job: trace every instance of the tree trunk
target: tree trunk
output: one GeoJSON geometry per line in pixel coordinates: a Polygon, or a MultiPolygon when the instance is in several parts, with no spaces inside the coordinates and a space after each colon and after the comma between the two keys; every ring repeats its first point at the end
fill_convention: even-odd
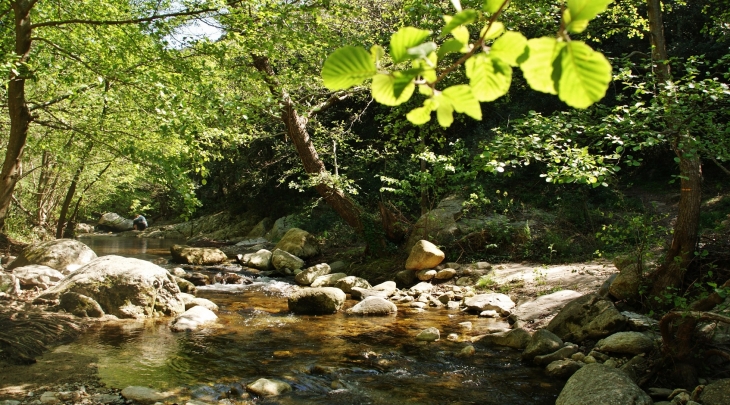
{"type": "MultiPolygon", "coordinates": [[[[22,157],[27,138],[29,126],[32,119],[25,97],[25,78],[22,72],[10,72],[8,87],[8,107],[10,122],[10,131],[7,149],[0,174],[0,231],[4,228],[6,218],[8,214],[12,197],[22,166],[22,157]]],[[[31,27],[30,12],[37,0],[18,0],[11,2],[15,18],[15,51],[20,63],[26,62],[31,48],[31,27]]]]}
{"type": "MultiPolygon", "coordinates": [[[[685,272],[694,255],[698,234],[701,199],[701,184],[702,178],[701,161],[697,153],[692,151],[694,142],[690,134],[684,129],[680,128],[680,124],[670,117],[667,126],[675,135],[674,150],[679,160],[680,172],[680,199],[676,222],[674,228],[672,244],[667,253],[664,261],[653,275],[652,296],[659,296],[666,292],[667,288],[679,287],[683,281],[685,272]]],[[[666,50],[666,42],[664,34],[660,0],[647,0],[647,5],[650,27],[652,50],[652,57],[658,84],[662,86],[671,80],[670,67],[666,50]]],[[[665,103],[672,103],[670,99],[665,103]]]]}
{"type": "Polygon", "coordinates": [[[64,234],[64,230],[66,222],[66,217],[71,203],[74,197],[79,179],[84,167],[83,163],[77,170],[67,192],[63,203],[60,211],[56,229],[56,238],[58,239],[63,238],[64,234]]]}

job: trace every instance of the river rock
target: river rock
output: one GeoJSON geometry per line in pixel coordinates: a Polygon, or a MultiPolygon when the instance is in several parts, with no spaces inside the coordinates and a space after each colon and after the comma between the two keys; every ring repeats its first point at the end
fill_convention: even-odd
{"type": "Polygon", "coordinates": [[[426,240],[419,240],[412,248],[409,257],[407,258],[405,266],[406,270],[416,270],[431,269],[439,265],[444,260],[445,256],[444,252],[439,249],[436,245],[426,240]]]}
{"type": "Polygon", "coordinates": [[[626,326],[633,331],[639,331],[658,330],[658,321],[649,317],[645,315],[627,311],[624,311],[620,313],[626,318],[627,322],[626,326]]]}
{"type": "Polygon", "coordinates": [[[636,258],[629,258],[627,259],[618,259],[614,262],[615,266],[619,269],[619,273],[611,283],[609,287],[609,294],[618,300],[636,299],[639,295],[639,291],[643,279],[642,268],[636,258]]]}
{"type": "Polygon", "coordinates": [[[312,284],[315,279],[321,276],[328,275],[331,271],[331,267],[326,263],[322,263],[311,267],[309,267],[296,275],[294,280],[300,285],[304,285],[306,286],[312,284]]]}
{"type": "Polygon", "coordinates": [[[348,276],[338,280],[335,284],[335,287],[340,289],[346,293],[351,293],[353,287],[358,287],[366,289],[372,288],[368,281],[362,278],[354,276],[348,276]]]}
{"type": "Polygon", "coordinates": [[[288,299],[288,306],[291,311],[297,314],[309,314],[313,315],[322,314],[332,314],[340,310],[346,299],[346,295],[341,289],[332,287],[324,287],[320,288],[307,288],[294,292],[288,299]]]}
{"type": "Polygon", "coordinates": [[[97,256],[88,246],[74,239],[57,239],[36,244],[25,248],[19,256],[6,267],[9,270],[30,265],[41,265],[50,267],[67,275],[84,265],[97,258],[97,256]]]}
{"type": "Polygon", "coordinates": [[[12,295],[18,294],[21,290],[19,279],[14,275],[0,270],[0,293],[4,293],[12,295]]]}
{"type": "Polygon", "coordinates": [[[412,228],[409,238],[405,246],[407,249],[415,245],[418,240],[427,239],[432,239],[444,244],[453,242],[459,231],[456,221],[462,215],[464,199],[458,197],[450,196],[441,201],[435,209],[431,210],[419,218],[412,228]]]}
{"type": "Polygon", "coordinates": [[[191,294],[195,294],[196,290],[196,287],[194,283],[183,278],[172,275],[181,292],[191,294]]]}
{"type": "Polygon", "coordinates": [[[115,213],[104,213],[99,219],[97,224],[101,227],[115,232],[119,232],[128,231],[133,229],[133,220],[125,218],[115,213]]]}
{"type": "Polygon", "coordinates": [[[294,227],[298,220],[295,215],[289,215],[289,216],[278,218],[274,223],[272,227],[265,236],[266,239],[273,241],[278,241],[282,239],[282,238],[288,230],[294,227]]]}
{"type": "Polygon", "coordinates": [[[318,255],[320,253],[319,246],[315,237],[306,231],[298,228],[290,228],[284,235],[280,241],[276,244],[276,249],[280,249],[298,257],[305,259],[318,255]]]}
{"type": "Polygon", "coordinates": [[[104,312],[122,318],[141,318],[154,316],[157,314],[173,316],[184,312],[184,304],[179,297],[180,291],[172,275],[163,268],[143,260],[110,255],[97,258],[61,281],[58,285],[52,287],[42,294],[40,298],[54,300],[67,292],[75,292],[89,297],[98,302],[104,312]]]}
{"type": "Polygon", "coordinates": [[[203,306],[195,306],[185,311],[175,319],[171,325],[171,329],[176,332],[192,330],[196,330],[208,324],[216,321],[218,317],[213,311],[203,306]]]}
{"type": "Polygon", "coordinates": [[[541,366],[545,366],[553,362],[566,359],[577,353],[579,349],[577,345],[567,345],[550,354],[540,355],[534,357],[534,363],[541,366]]]}
{"type": "Polygon", "coordinates": [[[562,290],[554,293],[540,296],[533,300],[520,302],[511,313],[510,319],[526,321],[532,321],[553,315],[563,308],[569,302],[583,295],[573,290],[562,290]]]}
{"type": "Polygon", "coordinates": [[[352,298],[361,300],[368,297],[373,296],[384,298],[388,298],[392,296],[397,290],[396,283],[392,281],[387,281],[367,289],[359,287],[353,287],[351,291],[352,298]]]}
{"type": "Polygon", "coordinates": [[[74,231],[76,235],[83,234],[88,234],[92,233],[96,230],[95,229],[94,225],[83,223],[77,223],[74,228],[74,231]]]}
{"type": "Polygon", "coordinates": [[[272,264],[277,270],[281,271],[287,269],[293,271],[301,269],[304,265],[304,260],[290,253],[280,249],[275,249],[272,253],[272,264]]]}
{"type": "Polygon", "coordinates": [[[606,405],[610,404],[623,405],[653,405],[653,400],[629,378],[624,372],[602,364],[595,363],[586,365],[572,375],[557,398],[556,405],[606,405]]]}
{"type": "Polygon", "coordinates": [[[503,332],[499,332],[487,335],[476,337],[474,342],[482,346],[505,346],[520,350],[524,350],[531,340],[531,336],[529,332],[522,328],[517,328],[503,332]]]}
{"type": "Polygon", "coordinates": [[[438,271],[434,278],[440,281],[444,281],[449,280],[455,277],[458,271],[452,268],[445,268],[443,269],[438,271]]]}
{"type": "Polygon", "coordinates": [[[272,266],[272,252],[268,250],[264,249],[260,249],[254,253],[248,253],[243,255],[241,261],[242,265],[253,268],[261,270],[269,270],[272,266]]]}
{"type": "Polygon", "coordinates": [[[397,308],[396,305],[384,298],[373,296],[371,296],[364,299],[351,308],[346,311],[347,313],[352,315],[375,316],[384,316],[393,314],[397,312],[397,308]]]}
{"type": "Polygon", "coordinates": [[[730,378],[716,381],[705,386],[705,387],[700,396],[701,403],[704,405],[730,405],[730,378]]]}
{"type": "Polygon", "coordinates": [[[130,386],[125,388],[121,391],[121,395],[126,399],[137,402],[141,404],[148,405],[163,401],[172,395],[166,392],[161,392],[147,387],[137,386],[130,386]]]}
{"type": "Polygon", "coordinates": [[[469,310],[480,313],[489,310],[494,310],[503,316],[508,316],[513,308],[515,307],[515,303],[507,295],[499,293],[490,293],[488,294],[479,294],[465,299],[464,304],[469,310]]]}
{"type": "Polygon", "coordinates": [[[440,339],[440,333],[438,329],[434,327],[429,327],[419,333],[416,337],[416,341],[422,341],[431,342],[436,341],[440,339]]]}
{"type": "Polygon", "coordinates": [[[421,294],[428,293],[432,291],[434,287],[433,285],[427,282],[420,282],[408,290],[416,294],[421,294]]]}
{"type": "Polygon", "coordinates": [[[603,337],[622,330],[626,324],[626,318],[620,314],[611,301],[596,294],[587,294],[570,302],[550,321],[546,328],[564,340],[579,343],[588,338],[594,339],[603,337]]]}
{"type": "Polygon", "coordinates": [[[102,318],[105,314],[99,303],[90,297],[85,295],[73,292],[66,292],[60,296],[59,304],[57,308],[79,317],[102,318]]]}
{"type": "Polygon", "coordinates": [[[186,311],[196,306],[201,306],[206,308],[214,312],[218,312],[219,308],[215,303],[207,299],[203,298],[195,297],[194,295],[186,293],[181,293],[179,296],[184,303],[186,311]]]}
{"type": "Polygon", "coordinates": [[[18,267],[13,270],[13,274],[18,278],[21,287],[25,289],[31,289],[37,287],[42,289],[46,289],[59,283],[65,276],[59,271],[47,266],[41,265],[26,265],[28,266],[18,267]]]}
{"type": "Polygon", "coordinates": [[[310,286],[314,288],[323,287],[333,287],[337,281],[348,276],[344,273],[331,273],[321,276],[317,277],[310,286]]]}
{"type": "Polygon", "coordinates": [[[256,395],[264,397],[277,396],[287,392],[292,391],[292,386],[283,381],[261,378],[246,386],[247,391],[251,392],[256,395]]]}
{"type": "Polygon", "coordinates": [[[416,277],[421,281],[429,281],[433,279],[434,279],[437,274],[437,271],[433,269],[423,269],[425,270],[420,270],[416,272],[416,277]]]}
{"type": "Polygon", "coordinates": [[[192,247],[184,245],[172,245],[170,251],[174,261],[179,263],[197,265],[211,265],[223,263],[227,260],[226,254],[219,249],[215,248],[196,247],[192,247]]]}
{"type": "Polygon", "coordinates": [[[534,359],[537,356],[549,354],[554,352],[563,346],[563,342],[559,337],[547,330],[543,329],[538,329],[532,336],[530,341],[522,354],[522,358],[529,361],[534,359]]]}
{"type": "Polygon", "coordinates": [[[638,332],[628,331],[630,332],[618,332],[598,341],[593,350],[610,353],[631,354],[635,355],[650,352],[654,347],[653,340],[645,334],[638,332]]]}
{"type": "Polygon", "coordinates": [[[410,270],[403,270],[396,273],[394,279],[398,286],[405,287],[411,286],[418,281],[415,272],[410,270]]]}
{"type": "Polygon", "coordinates": [[[569,359],[563,359],[561,360],[557,360],[552,362],[546,366],[545,371],[547,375],[554,378],[567,379],[586,364],[569,359]]]}

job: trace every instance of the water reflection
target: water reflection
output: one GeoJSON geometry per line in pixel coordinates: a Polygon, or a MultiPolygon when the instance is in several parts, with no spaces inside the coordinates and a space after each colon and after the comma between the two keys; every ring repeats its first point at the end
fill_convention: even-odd
{"type": "MultiPolygon", "coordinates": [[[[473,356],[464,358],[456,356],[469,343],[469,338],[503,325],[500,321],[444,309],[433,309],[420,312],[401,306],[397,315],[379,318],[350,317],[342,313],[328,316],[295,316],[289,313],[284,292],[290,286],[280,280],[259,279],[257,283],[232,290],[217,287],[201,288],[197,295],[214,301],[220,306],[218,327],[191,333],[172,333],[169,328],[169,319],[99,325],[77,341],[61,349],[97,356],[100,376],[106,384],[117,387],[140,385],[175,391],[182,396],[215,402],[222,397],[241,400],[242,386],[259,378],[270,378],[288,381],[295,388],[292,393],[280,397],[258,399],[257,403],[274,404],[553,404],[562,384],[546,378],[540,369],[523,366],[516,351],[479,349],[473,356]],[[414,337],[419,331],[432,326],[440,329],[442,340],[429,344],[415,342],[414,337]],[[444,339],[450,333],[459,334],[457,342],[444,339]],[[466,321],[473,323],[470,331],[459,324],[466,321]]],[[[137,240],[133,238],[108,238],[89,245],[101,255],[108,254],[165,256],[171,241],[137,240]]]]}

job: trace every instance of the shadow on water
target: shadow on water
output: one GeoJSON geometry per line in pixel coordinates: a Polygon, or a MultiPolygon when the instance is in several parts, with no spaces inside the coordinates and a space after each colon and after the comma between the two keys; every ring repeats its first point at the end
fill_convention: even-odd
{"type": "MultiPolygon", "coordinates": [[[[169,330],[169,319],[143,322],[124,322],[95,326],[79,340],[59,349],[98,357],[99,374],[104,382],[115,387],[140,385],[178,392],[182,396],[212,400],[224,397],[239,399],[245,385],[259,378],[271,378],[286,381],[294,388],[293,392],[279,397],[258,399],[257,403],[268,404],[553,404],[563,383],[545,377],[542,370],[522,364],[517,351],[479,349],[470,357],[456,356],[469,342],[469,337],[485,333],[502,322],[455,311],[436,309],[419,312],[401,306],[397,315],[379,318],[350,317],[342,313],[326,316],[296,316],[289,313],[285,296],[281,291],[289,287],[281,281],[263,279],[237,292],[222,291],[214,287],[201,289],[197,295],[219,304],[219,326],[196,332],[174,333],[169,330]],[[440,329],[442,340],[428,344],[415,342],[414,335],[431,325],[440,329]],[[443,338],[450,333],[459,334],[459,342],[443,338]],[[461,322],[472,322],[470,331],[461,326],[461,322]]],[[[139,257],[157,249],[164,250],[164,243],[150,247],[149,240],[144,251],[131,252],[136,247],[121,241],[104,246],[88,244],[99,253],[139,257]]],[[[355,305],[350,299],[346,306],[355,305]]]]}

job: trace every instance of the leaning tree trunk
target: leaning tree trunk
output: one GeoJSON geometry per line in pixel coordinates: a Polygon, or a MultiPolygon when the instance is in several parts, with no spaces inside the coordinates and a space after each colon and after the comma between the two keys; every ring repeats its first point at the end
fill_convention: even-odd
{"type": "MultiPolygon", "coordinates": [[[[4,228],[14,190],[22,168],[22,158],[32,117],[26,102],[25,91],[25,78],[21,69],[21,73],[11,72],[8,85],[8,109],[10,121],[10,131],[7,149],[0,174],[0,231],[4,228]]],[[[35,0],[18,0],[11,2],[15,18],[15,51],[20,63],[26,62],[30,52],[32,40],[31,36],[32,32],[31,27],[30,12],[36,2],[35,0]]]]}

